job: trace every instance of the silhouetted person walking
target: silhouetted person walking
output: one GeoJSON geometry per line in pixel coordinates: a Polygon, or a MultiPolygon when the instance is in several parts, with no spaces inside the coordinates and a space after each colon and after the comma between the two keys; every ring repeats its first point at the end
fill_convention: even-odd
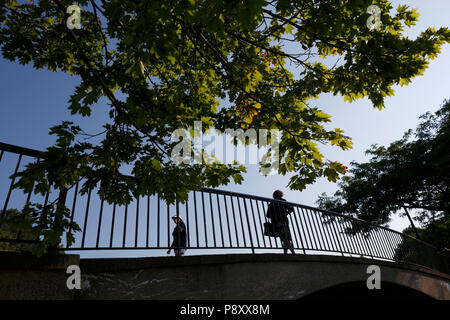
{"type": "Polygon", "coordinates": [[[168,249],[167,254],[171,254],[170,253],[173,247],[175,255],[176,256],[183,256],[186,250],[186,248],[187,240],[186,242],[187,236],[186,227],[181,217],[173,216],[172,219],[173,221],[176,225],[172,232],[173,240],[169,250],[168,249]]]}
{"type": "MultiPolygon", "coordinates": [[[[295,254],[290,231],[289,226],[289,222],[288,215],[294,210],[291,205],[283,204],[275,202],[269,204],[266,216],[271,219],[274,236],[279,237],[281,241],[284,252],[286,255],[288,249],[294,254],[295,254]]],[[[277,200],[286,201],[283,197],[282,191],[276,190],[273,194],[273,198],[277,200]]]]}

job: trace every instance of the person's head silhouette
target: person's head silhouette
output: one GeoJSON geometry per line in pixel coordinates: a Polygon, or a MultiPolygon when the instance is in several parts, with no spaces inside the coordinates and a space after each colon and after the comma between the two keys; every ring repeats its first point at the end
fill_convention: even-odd
{"type": "Polygon", "coordinates": [[[279,190],[275,190],[273,193],[273,197],[274,199],[278,199],[278,200],[282,199],[283,196],[283,192],[279,190]]]}
{"type": "Polygon", "coordinates": [[[182,220],[181,216],[172,216],[172,221],[176,224],[179,222],[183,222],[183,218],[182,220]]]}

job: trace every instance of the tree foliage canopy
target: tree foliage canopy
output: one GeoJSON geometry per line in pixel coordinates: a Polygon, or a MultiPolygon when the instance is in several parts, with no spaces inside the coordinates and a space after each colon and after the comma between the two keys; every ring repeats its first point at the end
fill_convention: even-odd
{"type": "Polygon", "coordinates": [[[391,14],[392,5],[386,0],[320,0],[275,1],[253,0],[238,1],[218,0],[161,0],[147,1],[125,0],[77,1],[81,9],[81,29],[68,29],[66,22],[69,16],[66,11],[72,0],[45,0],[27,1],[5,0],[0,5],[0,42],[3,58],[76,76],[81,80],[68,101],[70,112],[88,117],[99,100],[106,97],[110,104],[109,120],[100,134],[101,142],[95,144],[83,139],[83,129],[68,120],[54,127],[50,131],[58,137],[56,145],[48,148],[46,157],[39,163],[30,164],[17,185],[28,192],[37,180],[36,192],[44,193],[51,188],[70,187],[84,178],[82,193],[97,185],[102,199],[120,204],[131,201],[132,196],[157,193],[169,201],[186,199],[188,191],[203,186],[217,187],[233,180],[240,184],[245,167],[235,164],[174,164],[170,158],[170,152],[177,142],[169,139],[175,129],[192,127],[195,120],[202,120],[204,129],[279,129],[282,133],[279,149],[280,159],[279,174],[294,173],[289,184],[290,189],[301,190],[321,176],[335,182],[347,169],[339,162],[324,158],[318,144],[331,144],[345,150],[353,145],[341,129],[325,129],[330,116],[310,103],[322,93],[342,94],[348,102],[367,96],[376,108],[382,108],[385,97],[393,94],[393,85],[408,84],[412,78],[423,73],[430,60],[437,56],[442,45],[450,39],[448,28],[427,28],[415,40],[404,36],[403,31],[419,20],[417,11],[401,5],[391,14]],[[372,3],[381,9],[381,26],[377,31],[367,28],[367,9],[372,3]],[[131,166],[133,179],[121,177],[124,166],[131,166]]]}
{"type": "MultiPolygon", "coordinates": [[[[406,208],[410,208],[419,212],[416,219],[425,226],[429,224],[436,228],[448,225],[447,221],[450,217],[450,148],[450,102],[446,101],[436,113],[427,113],[421,116],[422,121],[415,131],[408,130],[402,139],[392,143],[387,147],[373,145],[367,152],[372,158],[366,163],[352,163],[349,176],[345,176],[339,184],[339,189],[332,197],[322,193],[317,202],[320,207],[346,214],[356,214],[358,218],[382,224],[387,224],[393,214],[406,208]]],[[[430,232],[420,231],[429,238],[430,232]]],[[[447,228],[447,239],[449,230],[447,228]]]]}

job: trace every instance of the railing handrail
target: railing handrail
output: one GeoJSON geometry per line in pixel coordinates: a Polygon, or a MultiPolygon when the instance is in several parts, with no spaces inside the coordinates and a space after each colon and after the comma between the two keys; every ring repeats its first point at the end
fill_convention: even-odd
{"type": "Polygon", "coordinates": [[[20,154],[32,157],[41,158],[43,157],[44,152],[37,150],[29,148],[23,147],[18,146],[0,142],[0,150],[17,154],[20,154]]]}

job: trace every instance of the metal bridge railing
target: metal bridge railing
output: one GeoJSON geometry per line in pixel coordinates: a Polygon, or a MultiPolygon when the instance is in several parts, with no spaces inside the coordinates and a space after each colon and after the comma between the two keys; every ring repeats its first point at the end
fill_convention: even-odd
{"type": "MultiPolygon", "coordinates": [[[[117,250],[168,249],[172,241],[172,231],[175,225],[170,218],[175,215],[181,217],[187,228],[187,249],[234,249],[250,251],[254,253],[282,249],[280,238],[264,236],[264,223],[270,222],[266,215],[270,203],[291,206],[293,210],[288,216],[289,230],[296,253],[311,254],[335,254],[416,264],[445,272],[442,262],[436,248],[424,242],[396,231],[361,220],[332,212],[304,205],[245,194],[207,188],[190,192],[188,199],[185,203],[168,204],[156,195],[136,198],[132,203],[122,206],[107,203],[99,198],[94,188],[85,195],[78,194],[81,181],[73,189],[61,191],[55,190],[40,199],[34,198],[33,201],[41,201],[45,205],[53,194],[64,201],[66,206],[71,209],[71,219],[81,227],[81,232],[75,233],[75,243],[69,247],[64,240],[59,249],[66,250],[117,250]]],[[[37,196],[31,193],[27,194],[13,188],[15,181],[11,175],[20,171],[21,166],[40,157],[42,153],[38,151],[0,143],[0,217],[7,215],[11,208],[21,210],[25,203],[37,196]]],[[[40,239],[28,239],[21,232],[5,233],[5,226],[0,226],[0,250],[2,243],[11,244],[27,243],[30,245],[40,239]]]]}

